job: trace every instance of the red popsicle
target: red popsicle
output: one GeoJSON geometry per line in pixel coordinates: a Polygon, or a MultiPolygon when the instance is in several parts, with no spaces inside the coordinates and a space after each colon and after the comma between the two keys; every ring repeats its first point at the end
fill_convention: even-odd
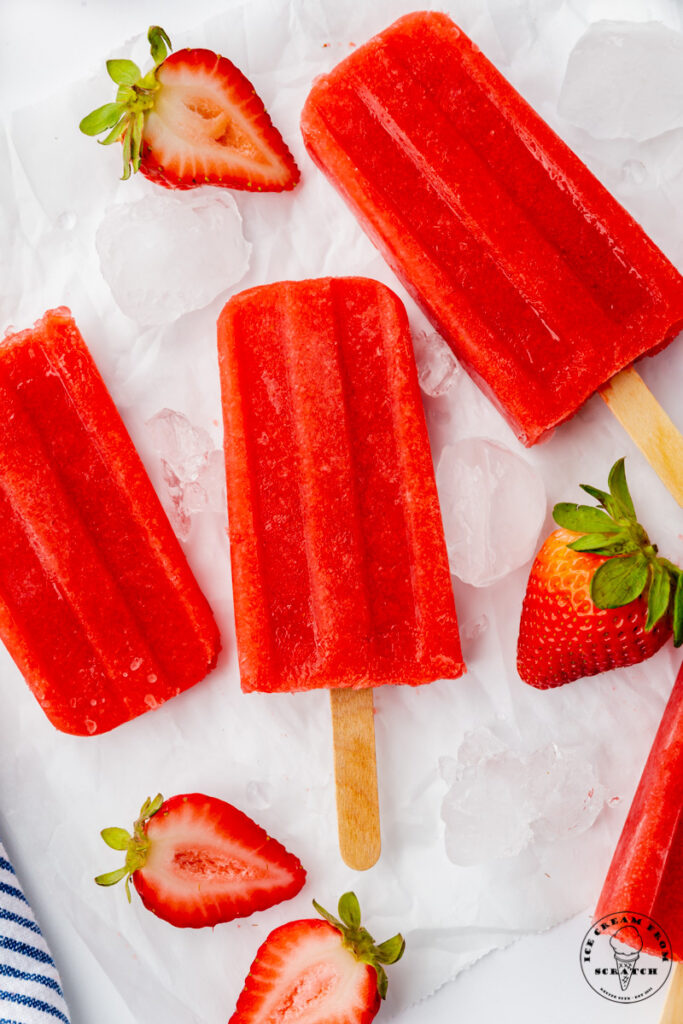
{"type": "MultiPolygon", "coordinates": [[[[587,398],[638,357],[666,345],[683,328],[683,279],[637,224],[446,14],[419,12],[401,18],[315,82],[302,114],[302,131],[309,153],[344,197],[375,244],[471,373],[502,411],[521,440],[529,446],[573,414],[587,398]]],[[[666,477],[672,458],[648,452],[661,428],[644,429],[637,422],[627,428],[683,503],[680,472],[672,484],[666,477]]],[[[632,377],[630,391],[615,412],[623,422],[636,412],[632,377]]],[[[683,440],[677,434],[671,443],[683,461],[683,440]]]]}
{"type": "MultiPolygon", "coordinates": [[[[626,911],[647,915],[665,930],[671,943],[674,960],[683,960],[683,780],[683,666],[679,672],[609,869],[595,912],[596,920],[608,914],[626,911]]],[[[660,951],[651,934],[643,929],[644,951],[657,956],[660,951]]]]}
{"type": "Polygon", "coordinates": [[[288,691],[325,687],[366,687],[389,683],[420,684],[463,672],[451,584],[430,453],[413,360],[406,314],[396,295],[375,281],[352,278],[279,283],[245,291],[230,300],[220,318],[219,331],[233,584],[241,677],[243,690],[288,691]]]}
{"type": "Polygon", "coordinates": [[[386,683],[422,684],[439,678],[455,678],[464,671],[441,519],[406,314],[397,296],[379,283],[361,278],[281,282],[245,291],[229,301],[220,317],[218,330],[224,417],[230,536],[238,651],[243,689],[273,692],[331,688],[341,695],[332,707],[339,710],[345,693],[386,683]]]}
{"type": "Polygon", "coordinates": [[[0,546],[0,635],[49,719],[59,730],[80,735],[102,733],[155,707],[201,680],[215,664],[221,641],[211,611],[196,582],[119,415],[68,310],[50,310],[34,328],[8,336],[0,344],[0,513],[3,524],[3,542],[0,546]]]}

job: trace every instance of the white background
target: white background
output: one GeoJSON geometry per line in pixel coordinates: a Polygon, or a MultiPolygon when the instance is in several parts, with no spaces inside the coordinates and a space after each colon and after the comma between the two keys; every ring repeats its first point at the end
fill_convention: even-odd
{"type": "MultiPolygon", "coordinates": [[[[636,1024],[657,1021],[662,994],[637,1007],[612,1007],[589,990],[578,970],[579,945],[590,919],[590,907],[585,913],[548,933],[526,938],[507,950],[491,954],[437,993],[429,1002],[392,1015],[397,1024],[415,1024],[428,1020],[434,1024],[459,1021],[500,1022],[502,1011],[510,1024],[533,1022],[603,1024],[620,1021],[636,1024]]],[[[0,96],[4,113],[42,99],[54,88],[94,72],[103,53],[155,22],[163,24],[175,41],[183,27],[223,11],[221,0],[165,0],[156,3],[146,0],[3,0],[0,11],[0,96]]],[[[35,881],[31,895],[40,918],[47,921],[48,938],[61,967],[74,1024],[120,1024],[131,1019],[106,975],[78,939],[69,932],[68,940],[60,931],[59,922],[51,917],[46,894],[35,881]]],[[[634,4],[614,0],[596,5],[597,16],[630,17],[634,4]]],[[[16,870],[35,880],[35,869],[24,852],[16,870]]],[[[147,1016],[145,1024],[177,1024],[164,1018],[153,1020],[147,1016]]],[[[411,9],[408,4],[396,2],[396,15],[411,9]]],[[[225,1020],[233,1008],[226,1006],[225,1020]]]]}

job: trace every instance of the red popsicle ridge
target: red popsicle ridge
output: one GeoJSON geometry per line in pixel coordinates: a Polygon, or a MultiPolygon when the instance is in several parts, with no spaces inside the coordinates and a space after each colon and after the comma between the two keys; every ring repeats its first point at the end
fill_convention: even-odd
{"type": "Polygon", "coordinates": [[[434,475],[405,310],[393,292],[376,282],[360,278],[283,282],[246,291],[229,300],[218,326],[224,415],[233,585],[242,686],[246,690],[290,690],[342,686],[361,687],[392,683],[418,684],[464,672],[434,475]]]}
{"type": "MultiPolygon", "coordinates": [[[[605,916],[629,911],[649,917],[665,930],[672,947],[674,960],[683,960],[683,890],[680,885],[683,874],[683,665],[676,680],[613,857],[594,915],[596,921],[605,916]]],[[[655,932],[642,928],[640,932],[643,942],[643,951],[656,956],[662,954],[655,932]]]]}
{"type": "Polygon", "coordinates": [[[0,397],[5,411],[0,424],[0,506],[6,531],[0,553],[0,635],[50,720],[60,730],[81,735],[100,733],[153,708],[202,679],[214,665],[221,645],[216,625],[123,423],[68,310],[51,310],[32,329],[8,336],[0,343],[0,397]]]}
{"type": "Polygon", "coordinates": [[[521,441],[530,445],[571,415],[601,384],[645,353],[656,351],[675,337],[683,326],[683,279],[639,226],[446,14],[419,11],[403,17],[315,82],[302,113],[302,131],[309,154],[346,199],[365,231],[466,367],[505,415],[521,441]]]}

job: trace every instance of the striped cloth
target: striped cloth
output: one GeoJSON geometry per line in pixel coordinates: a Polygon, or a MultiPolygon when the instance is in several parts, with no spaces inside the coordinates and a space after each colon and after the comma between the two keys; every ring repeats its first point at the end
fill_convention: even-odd
{"type": "Polygon", "coordinates": [[[0,841],[0,1024],[54,1024],[58,1021],[69,1024],[69,1018],[61,987],[59,975],[43,936],[18,882],[3,846],[0,841]]]}

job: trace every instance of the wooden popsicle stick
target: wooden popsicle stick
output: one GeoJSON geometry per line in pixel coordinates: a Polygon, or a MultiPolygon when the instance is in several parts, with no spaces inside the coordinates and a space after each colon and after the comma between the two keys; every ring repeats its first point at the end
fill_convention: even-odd
{"type": "Polygon", "coordinates": [[[680,1024],[683,1019],[683,963],[679,962],[674,965],[674,969],[668,992],[667,998],[659,1024],[680,1024]]]}
{"type": "Polygon", "coordinates": [[[631,366],[616,375],[598,390],[601,396],[679,504],[683,508],[683,437],[659,404],[636,371],[631,366]]]}
{"type": "Polygon", "coordinates": [[[333,732],[337,810],[340,853],[345,863],[354,870],[365,870],[373,866],[379,857],[381,848],[372,689],[355,689],[340,688],[330,690],[333,732]]]}

